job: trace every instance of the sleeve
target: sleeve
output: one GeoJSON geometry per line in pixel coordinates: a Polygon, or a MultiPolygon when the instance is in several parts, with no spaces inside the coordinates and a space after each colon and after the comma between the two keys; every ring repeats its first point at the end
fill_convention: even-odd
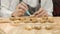
{"type": "Polygon", "coordinates": [[[47,12],[49,16],[54,16],[52,15],[53,9],[53,5],[52,0],[41,0],[42,4],[41,2],[41,7],[45,9],[47,12]]]}
{"type": "Polygon", "coordinates": [[[10,10],[6,8],[2,7],[0,13],[0,17],[11,17],[11,14],[14,13],[10,10]]]}
{"type": "Polygon", "coordinates": [[[10,4],[9,0],[8,1],[6,0],[2,0],[1,3],[1,7],[0,16],[3,17],[11,17],[11,15],[15,10],[16,6],[19,4],[19,0],[18,1],[16,0],[12,0],[10,4]],[[4,1],[5,1],[5,2],[4,3],[4,1]]]}

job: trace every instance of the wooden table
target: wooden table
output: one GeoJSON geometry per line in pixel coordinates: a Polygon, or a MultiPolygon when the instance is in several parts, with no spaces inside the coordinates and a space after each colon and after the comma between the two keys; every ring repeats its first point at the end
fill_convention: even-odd
{"type": "MultiPolygon", "coordinates": [[[[7,33],[12,29],[20,26],[12,26],[10,23],[0,23],[0,27],[3,30],[7,33]]],[[[38,32],[37,30],[34,30],[34,32],[36,32],[35,34],[40,34],[39,32],[42,32],[41,34],[43,33],[43,34],[51,34],[51,30],[47,30],[46,32],[45,30],[39,30],[38,32]]],[[[57,28],[60,28],[60,17],[54,17],[54,22],[58,24],[56,26],[59,26],[57,28]]],[[[18,29],[18,28],[17,28],[18,29]]],[[[32,32],[33,32],[33,31],[32,32]]]]}

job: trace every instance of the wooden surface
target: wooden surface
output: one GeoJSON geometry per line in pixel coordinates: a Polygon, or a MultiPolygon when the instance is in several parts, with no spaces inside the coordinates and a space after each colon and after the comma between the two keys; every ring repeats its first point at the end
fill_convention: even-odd
{"type": "MultiPolygon", "coordinates": [[[[7,33],[10,32],[12,29],[14,29],[19,31],[20,30],[20,31],[23,30],[25,32],[25,34],[60,34],[59,32],[60,32],[60,17],[54,17],[54,23],[56,23],[56,25],[54,25],[55,28],[51,30],[45,30],[45,29],[41,29],[41,30],[35,30],[34,29],[30,31],[28,30],[28,31],[26,31],[23,28],[25,28],[25,25],[29,25],[29,24],[21,24],[21,26],[12,26],[11,23],[0,23],[0,28],[7,33]],[[59,31],[59,32],[56,33],[52,33],[53,30],[55,30],[55,31],[59,31]],[[22,28],[22,26],[24,27],[22,28]],[[24,26],[23,26],[24,25],[24,26]],[[22,28],[22,29],[21,28],[22,28]]],[[[34,24],[32,24],[33,26],[34,24]]],[[[42,26],[43,27],[43,26],[42,26]]]]}

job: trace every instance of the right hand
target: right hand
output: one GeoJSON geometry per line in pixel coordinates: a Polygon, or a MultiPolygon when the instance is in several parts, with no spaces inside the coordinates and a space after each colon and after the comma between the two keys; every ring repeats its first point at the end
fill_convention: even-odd
{"type": "Polygon", "coordinates": [[[27,5],[23,2],[21,2],[16,8],[16,9],[12,14],[12,16],[16,17],[16,16],[20,17],[20,16],[24,15],[24,14],[28,9],[27,5]]]}

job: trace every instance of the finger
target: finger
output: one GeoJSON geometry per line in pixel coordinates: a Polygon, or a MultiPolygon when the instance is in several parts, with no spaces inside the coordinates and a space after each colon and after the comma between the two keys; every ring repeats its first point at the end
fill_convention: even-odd
{"type": "Polygon", "coordinates": [[[45,13],[45,11],[42,12],[35,16],[39,17],[42,17],[45,13]]]}
{"type": "Polygon", "coordinates": [[[48,16],[47,12],[45,15],[44,13],[44,17],[48,17],[48,16]]]}
{"type": "Polygon", "coordinates": [[[12,13],[12,15],[13,17],[17,16],[16,11],[12,13]]]}
{"type": "Polygon", "coordinates": [[[25,11],[21,9],[19,9],[18,14],[20,16],[25,14],[25,11]]]}
{"type": "Polygon", "coordinates": [[[17,13],[19,14],[15,14],[14,17],[22,16],[24,14],[21,13],[17,13]]]}
{"type": "Polygon", "coordinates": [[[19,4],[16,9],[22,9],[26,11],[27,10],[23,5],[19,4]]]}
{"type": "MultiPolygon", "coordinates": [[[[18,13],[26,14],[24,13],[27,12],[22,9],[20,9],[19,8],[18,13]]],[[[19,15],[20,15],[21,14],[19,14],[19,15]]]]}
{"type": "Polygon", "coordinates": [[[19,13],[18,16],[20,16],[24,15],[24,13],[19,13]]]}
{"type": "Polygon", "coordinates": [[[16,16],[20,16],[24,14],[25,12],[21,9],[17,10],[11,15],[16,16]]]}
{"type": "Polygon", "coordinates": [[[36,16],[43,12],[43,11],[44,10],[40,11],[33,15],[35,15],[36,16]]]}
{"type": "Polygon", "coordinates": [[[21,16],[25,14],[21,13],[17,13],[19,14],[15,13],[11,15],[15,17],[16,16],[21,16]]]}
{"type": "Polygon", "coordinates": [[[26,8],[28,9],[28,6],[23,2],[21,2],[21,6],[22,5],[26,8]]]}
{"type": "Polygon", "coordinates": [[[15,11],[18,11],[18,13],[24,13],[27,12],[22,9],[18,9],[15,11]]]}
{"type": "Polygon", "coordinates": [[[43,11],[42,9],[39,11],[34,13],[34,15],[37,15],[43,11]]]}
{"type": "Polygon", "coordinates": [[[38,11],[45,10],[42,8],[40,8],[38,11]]]}
{"type": "Polygon", "coordinates": [[[45,13],[41,16],[37,16],[40,17],[48,17],[48,15],[49,14],[45,13]]]}
{"type": "Polygon", "coordinates": [[[40,16],[43,16],[46,12],[42,7],[41,10],[40,10],[41,12],[39,12],[37,16],[41,17],[40,16]],[[41,11],[42,10],[42,11],[41,11]]]}

